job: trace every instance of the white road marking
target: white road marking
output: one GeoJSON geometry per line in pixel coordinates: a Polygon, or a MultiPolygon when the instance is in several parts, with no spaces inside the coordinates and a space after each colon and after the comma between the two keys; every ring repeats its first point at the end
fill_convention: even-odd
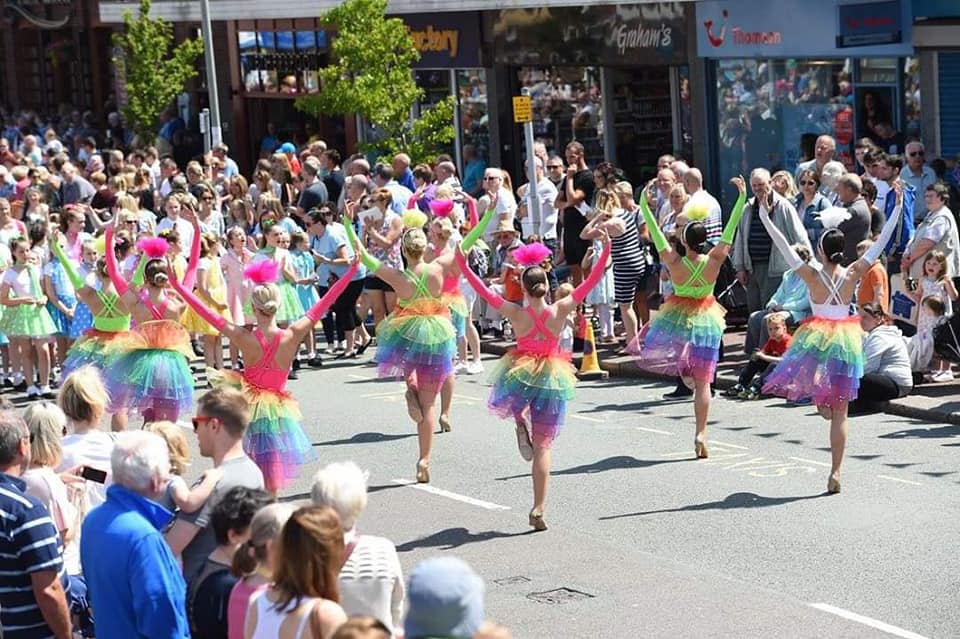
{"type": "Polygon", "coordinates": [[[923,485],[919,482],[913,481],[886,475],[878,475],[878,477],[884,479],[896,482],[920,486],[918,485],[923,485]]]}
{"type": "Polygon", "coordinates": [[[605,420],[600,419],[588,416],[577,414],[570,414],[570,417],[574,419],[578,419],[595,423],[605,423],[605,420]]]}
{"type": "Polygon", "coordinates": [[[371,376],[365,376],[353,374],[346,375],[350,378],[357,379],[366,380],[375,379],[371,376]]]}
{"type": "Polygon", "coordinates": [[[712,443],[727,447],[739,449],[744,450],[750,450],[746,447],[727,443],[717,440],[708,438],[708,444],[712,443]]]}
{"type": "Polygon", "coordinates": [[[510,510],[510,507],[489,502],[462,495],[434,487],[428,484],[420,484],[412,480],[400,479],[392,479],[393,483],[407,486],[432,494],[493,511],[503,511],[510,510]]]}
{"type": "Polygon", "coordinates": [[[810,603],[811,607],[818,609],[861,624],[871,627],[892,635],[906,639],[927,639],[926,637],[883,622],[824,603],[810,603]]]}
{"type": "Polygon", "coordinates": [[[830,464],[818,461],[811,460],[803,458],[795,457],[789,457],[789,459],[796,461],[817,465],[829,468],[830,464]]]}
{"type": "Polygon", "coordinates": [[[643,427],[635,427],[637,430],[651,433],[671,436],[673,433],[666,431],[651,428],[643,427]]]}

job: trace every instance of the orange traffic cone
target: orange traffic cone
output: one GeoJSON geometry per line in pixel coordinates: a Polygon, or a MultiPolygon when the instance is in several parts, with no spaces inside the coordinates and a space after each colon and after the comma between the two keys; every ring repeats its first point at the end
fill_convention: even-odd
{"type": "Polygon", "coordinates": [[[600,368],[597,355],[595,343],[595,339],[592,322],[588,321],[585,324],[583,356],[580,368],[577,374],[578,379],[583,380],[590,380],[603,379],[609,376],[608,372],[600,368]]]}

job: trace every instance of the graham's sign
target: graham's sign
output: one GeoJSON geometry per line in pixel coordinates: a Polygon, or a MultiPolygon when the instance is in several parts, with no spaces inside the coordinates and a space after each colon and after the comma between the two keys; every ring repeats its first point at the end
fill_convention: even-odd
{"type": "Polygon", "coordinates": [[[477,12],[456,12],[452,13],[420,14],[407,14],[399,16],[407,26],[415,47],[420,54],[420,60],[413,65],[419,69],[468,68],[481,66],[480,51],[481,46],[479,16],[477,12]]]}
{"type": "Polygon", "coordinates": [[[71,17],[73,6],[73,0],[6,0],[2,5],[4,12],[23,20],[41,29],[55,30],[65,27],[68,23],[71,17]]]}

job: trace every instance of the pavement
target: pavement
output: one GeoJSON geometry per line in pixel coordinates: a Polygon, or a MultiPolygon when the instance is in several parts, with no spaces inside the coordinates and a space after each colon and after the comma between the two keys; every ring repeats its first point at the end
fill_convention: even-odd
{"type": "MultiPolygon", "coordinates": [[[[776,398],[746,403],[718,398],[711,405],[708,460],[694,460],[692,403],[661,399],[672,383],[623,377],[579,383],[564,429],[555,444],[546,514],[549,530],[535,534],[526,523],[532,499],[530,465],[518,455],[512,424],[492,417],[484,404],[489,391],[485,375],[458,377],[452,413],[453,432],[435,436],[431,485],[415,485],[416,429],[406,416],[402,382],[377,380],[370,351],[360,361],[328,361],[321,370],[306,370],[287,387],[302,405],[305,431],[319,456],[281,496],[292,501],[308,500],[312,475],[321,464],[351,459],[370,472],[369,503],[358,524],[361,533],[384,536],[396,543],[404,575],[426,557],[448,554],[466,559],[486,582],[486,616],[509,627],[516,639],[663,637],[812,638],[902,637],[912,639],[959,636],[960,614],[957,599],[960,559],[956,552],[956,522],[960,517],[960,481],[956,461],[960,428],[885,414],[852,418],[841,495],[825,495],[829,461],[828,428],[811,407],[791,407],[776,398]]],[[[196,460],[190,474],[202,472],[209,460],[196,460]]]]}
{"type": "MultiPolygon", "coordinates": [[[[889,402],[884,412],[888,414],[934,422],[960,425],[960,375],[955,381],[940,383],[926,383],[915,386],[909,396],[889,402]]],[[[748,357],[743,351],[745,327],[732,327],[727,329],[723,336],[724,350],[724,359],[718,364],[716,388],[720,390],[728,388],[736,383],[740,369],[746,364],[748,357]]],[[[667,379],[662,376],[638,369],[633,357],[616,354],[624,342],[613,345],[596,344],[600,368],[614,377],[656,379],[667,379]]],[[[500,356],[515,343],[486,336],[481,343],[482,351],[500,356]]],[[[575,353],[574,362],[579,368],[581,357],[575,353]]]]}

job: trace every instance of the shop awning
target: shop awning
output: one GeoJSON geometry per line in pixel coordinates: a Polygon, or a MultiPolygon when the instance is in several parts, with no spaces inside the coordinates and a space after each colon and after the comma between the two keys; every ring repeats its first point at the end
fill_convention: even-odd
{"type": "MultiPolygon", "coordinates": [[[[211,20],[218,21],[258,19],[284,19],[317,17],[325,10],[340,4],[340,0],[318,0],[307,4],[300,0],[274,0],[268,3],[261,0],[210,0],[211,20]]],[[[423,13],[573,6],[583,6],[583,0],[389,0],[389,13],[423,13]]],[[[198,0],[158,0],[152,3],[151,14],[173,22],[195,22],[200,20],[200,9],[198,0]]],[[[138,2],[129,0],[99,2],[100,18],[103,23],[122,23],[124,11],[137,11],[138,2]]],[[[598,4],[654,4],[658,0],[636,0],[619,2],[612,0],[598,4]]]]}

